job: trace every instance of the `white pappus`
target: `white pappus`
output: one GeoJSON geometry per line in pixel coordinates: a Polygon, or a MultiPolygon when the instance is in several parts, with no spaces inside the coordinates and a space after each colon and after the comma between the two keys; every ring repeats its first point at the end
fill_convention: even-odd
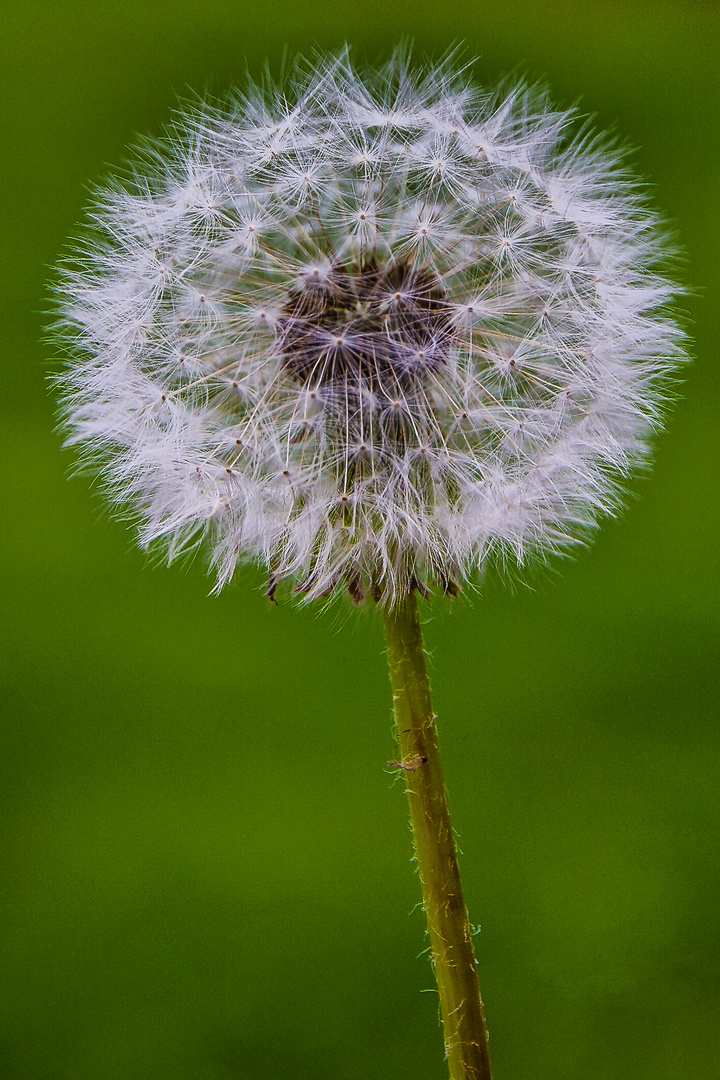
{"type": "Polygon", "coordinates": [[[668,249],[659,220],[613,150],[583,129],[573,137],[574,113],[554,110],[544,92],[521,85],[495,92],[477,89],[451,57],[438,66],[416,69],[401,50],[379,70],[359,72],[346,50],[296,70],[283,86],[237,92],[221,103],[200,103],[180,113],[164,140],[145,146],[126,178],[98,190],[85,237],[65,263],[57,289],[61,330],[69,360],[60,377],[67,439],[102,476],[113,503],[138,520],[142,544],[164,543],[169,559],[201,542],[207,544],[219,589],[241,561],[266,564],[272,586],[289,579],[300,597],[315,598],[345,590],[390,606],[410,589],[438,585],[451,593],[493,560],[512,565],[567,549],[585,538],[601,516],[616,510],[623,479],[646,458],[674,369],[684,359],[683,336],[667,307],[679,290],[662,270],[668,249]]]}

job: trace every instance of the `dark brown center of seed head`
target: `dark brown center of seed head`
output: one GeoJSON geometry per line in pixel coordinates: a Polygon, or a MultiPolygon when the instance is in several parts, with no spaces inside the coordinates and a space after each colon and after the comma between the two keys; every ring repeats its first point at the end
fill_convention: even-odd
{"type": "Polygon", "coordinates": [[[278,326],[279,348],[283,364],[293,378],[303,385],[367,387],[386,396],[392,396],[447,361],[445,353],[449,330],[447,308],[439,282],[427,270],[415,268],[402,261],[380,267],[373,263],[358,268],[341,266],[311,270],[300,285],[289,292],[278,326]]]}

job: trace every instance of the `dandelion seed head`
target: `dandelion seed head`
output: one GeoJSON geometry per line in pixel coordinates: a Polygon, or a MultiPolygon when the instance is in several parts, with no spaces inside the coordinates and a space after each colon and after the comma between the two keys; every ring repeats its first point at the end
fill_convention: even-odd
{"type": "Polygon", "coordinates": [[[623,481],[646,459],[674,370],[685,358],[682,335],[667,308],[679,290],[661,271],[668,250],[661,225],[612,150],[586,132],[568,133],[575,115],[554,110],[544,92],[522,86],[491,93],[474,86],[451,58],[432,70],[415,69],[400,51],[380,70],[362,74],[345,51],[297,69],[288,86],[234,93],[223,104],[204,104],[182,111],[167,138],[146,150],[127,179],[98,191],[86,236],[62,272],[58,292],[62,331],[71,358],[60,378],[68,440],[103,478],[113,503],[136,519],[143,545],[163,544],[169,558],[205,544],[220,589],[242,562],[265,564],[274,585],[290,580],[299,596],[311,599],[347,590],[356,602],[368,596],[391,605],[410,589],[438,583],[450,593],[494,561],[506,567],[569,550],[618,507],[623,481]]]}

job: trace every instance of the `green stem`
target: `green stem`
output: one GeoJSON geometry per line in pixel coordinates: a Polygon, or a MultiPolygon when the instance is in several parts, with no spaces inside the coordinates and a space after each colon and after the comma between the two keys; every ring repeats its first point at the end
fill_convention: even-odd
{"type": "Polygon", "coordinates": [[[409,802],[415,852],[427,919],[433,964],[438,986],[450,1080],[491,1080],[489,1053],[472,936],[460,878],[456,849],[439,752],[436,722],[432,704],[416,595],[412,592],[384,615],[396,726],[396,734],[400,755],[398,766],[403,770],[409,802]]]}

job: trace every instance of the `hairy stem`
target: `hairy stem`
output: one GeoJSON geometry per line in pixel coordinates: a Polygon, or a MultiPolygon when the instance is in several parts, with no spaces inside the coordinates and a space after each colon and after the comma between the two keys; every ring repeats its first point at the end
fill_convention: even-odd
{"type": "Polygon", "coordinates": [[[438,745],[436,721],[432,703],[416,596],[413,591],[385,614],[385,623],[396,726],[396,735],[400,756],[397,765],[404,773],[409,801],[415,852],[427,920],[433,964],[438,986],[450,1080],[492,1080],[484,1016],[470,926],[463,894],[438,745]]]}

